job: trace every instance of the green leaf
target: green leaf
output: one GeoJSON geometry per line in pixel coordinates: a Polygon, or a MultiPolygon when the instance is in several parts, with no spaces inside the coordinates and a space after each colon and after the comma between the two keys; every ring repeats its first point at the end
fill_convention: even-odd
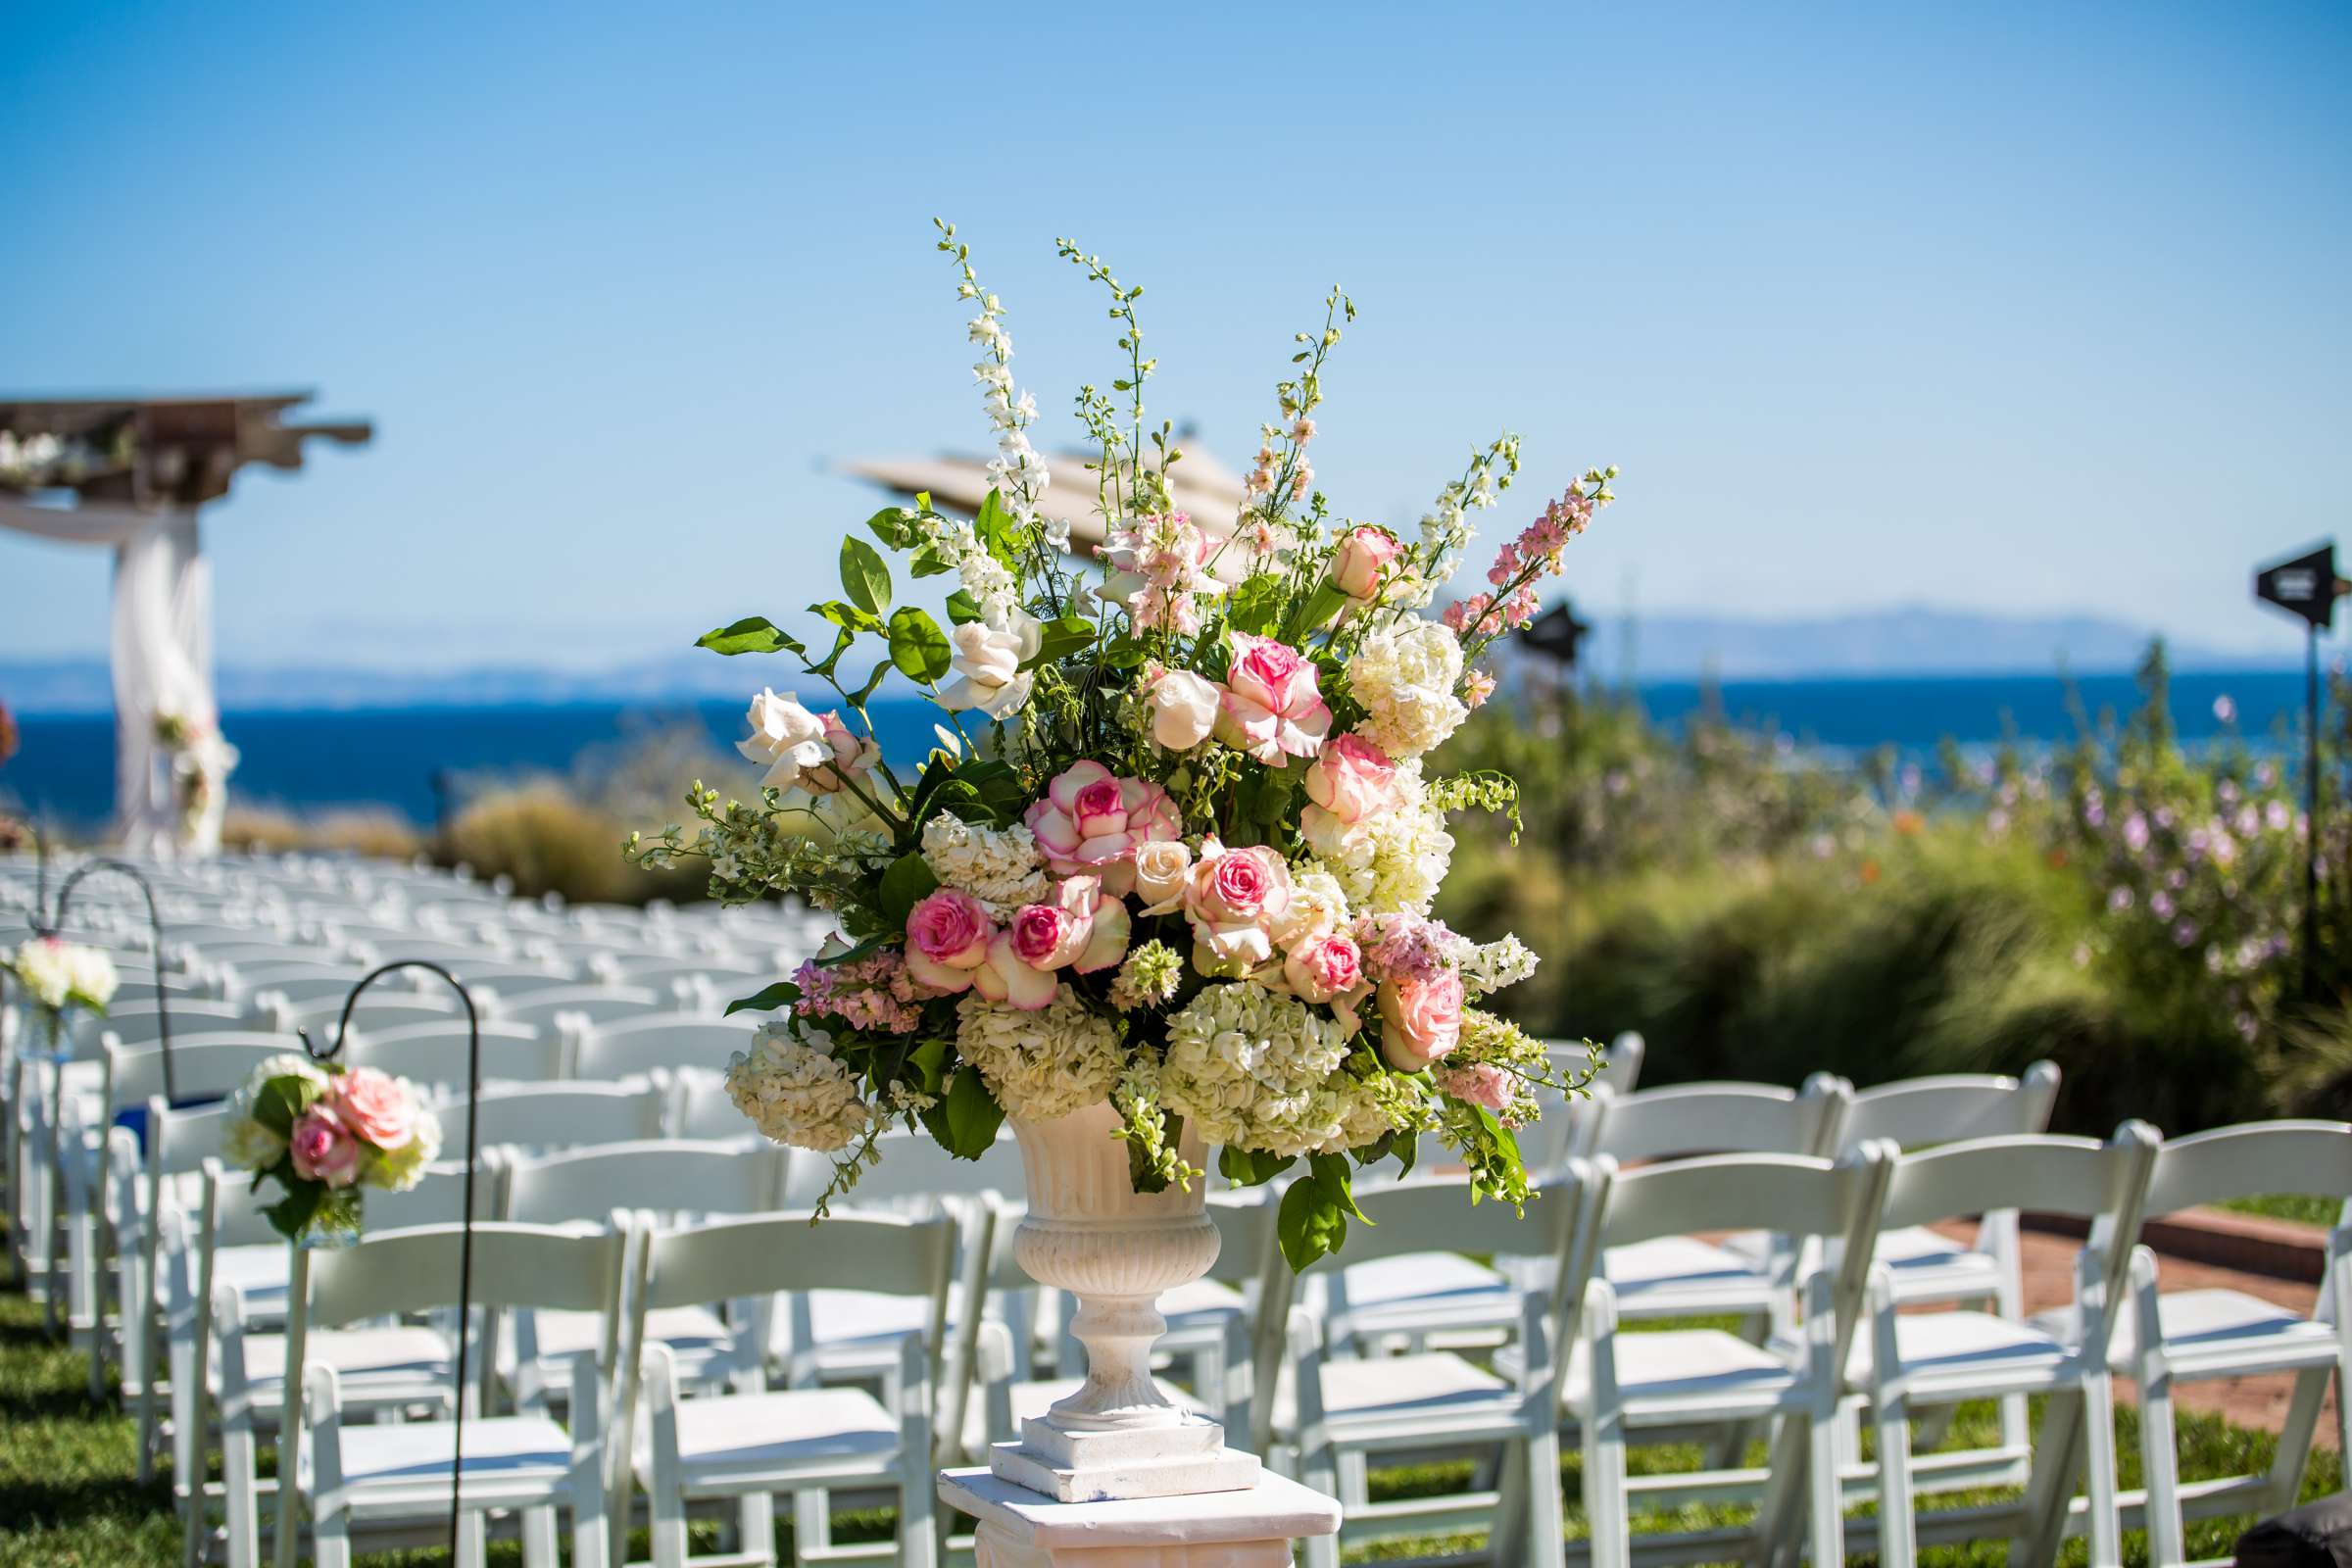
{"type": "Polygon", "coordinates": [[[1367,1225],[1373,1224],[1353,1201],[1351,1190],[1351,1175],[1344,1154],[1319,1153],[1310,1156],[1310,1167],[1314,1180],[1340,1208],[1349,1215],[1367,1225]]]}
{"type": "Polygon", "coordinates": [[[974,520],[974,532],[997,561],[1009,567],[1015,564],[1016,552],[1014,536],[1018,526],[1010,513],[1004,507],[997,490],[992,489],[984,498],[974,520]]]}
{"type": "Polygon", "coordinates": [[[1102,656],[1102,663],[1108,667],[1117,668],[1130,668],[1140,666],[1148,657],[1148,651],[1142,643],[1131,638],[1121,637],[1108,645],[1102,656]]]}
{"type": "Polygon", "coordinates": [[[1296,1273],[1344,1245],[1347,1232],[1347,1216],[1320,1180],[1302,1180],[1293,1183],[1283,1196],[1278,1211],[1278,1234],[1284,1256],[1296,1273]]]}
{"type": "Polygon", "coordinates": [[[279,1137],[290,1137],[293,1124],[318,1096],[319,1087],[308,1079],[294,1074],[286,1074],[269,1080],[255,1099],[254,1118],[279,1137]]]}
{"type": "Polygon", "coordinates": [[[1095,624],[1073,613],[1042,624],[1039,651],[1018,667],[1025,670],[1064,658],[1092,645],[1097,635],[1095,624]]]}
{"type": "Polygon", "coordinates": [[[942,574],[952,569],[950,563],[930,543],[926,542],[915,548],[908,558],[908,565],[910,576],[916,579],[942,574]]]}
{"type": "Polygon", "coordinates": [[[903,928],[885,927],[843,952],[828,956],[820,956],[812,960],[817,967],[832,967],[857,961],[870,956],[888,943],[904,938],[903,928]]]}
{"type": "Polygon", "coordinates": [[[764,617],[755,615],[740,619],[726,626],[712,630],[697,640],[696,646],[710,649],[722,655],[731,656],[749,653],[772,653],[785,650],[798,654],[805,652],[802,644],[783,632],[764,617]]]}
{"type": "Polygon", "coordinates": [[[808,666],[811,672],[824,677],[831,677],[841,656],[853,645],[856,639],[856,632],[846,625],[838,630],[835,644],[832,650],[824,660],[808,666]]]}
{"type": "MultiPolygon", "coordinates": [[[[982,610],[977,600],[967,591],[959,589],[948,597],[945,607],[952,622],[958,625],[978,622],[982,617],[982,610]]],[[[918,571],[916,575],[926,575],[918,571]]]]}
{"type": "Polygon", "coordinates": [[[888,631],[891,661],[911,679],[922,682],[935,682],[951,668],[953,655],[949,641],[934,619],[923,610],[912,606],[899,608],[889,616],[888,631]]]}
{"type": "Polygon", "coordinates": [[[841,580],[850,600],[870,614],[878,617],[888,610],[892,599],[892,581],[887,565],[878,552],[856,536],[846,536],[841,547],[839,563],[841,580]]]}
{"type": "Polygon", "coordinates": [[[1280,622],[1284,604],[1282,579],[1269,575],[1253,576],[1235,588],[1228,597],[1227,621],[1234,629],[1254,635],[1264,635],[1273,631],[1280,622]]]}
{"type": "Polygon", "coordinates": [[[290,1240],[298,1239],[312,1223],[329,1191],[322,1182],[297,1180],[289,1186],[287,1196],[265,1211],[274,1229],[290,1240]]]}
{"type": "Polygon", "coordinates": [[[772,1011],[783,1007],[800,999],[801,990],[794,982],[787,980],[773,983],[755,995],[730,1002],[722,1015],[730,1015],[741,1010],[772,1011]]]}
{"type": "Polygon", "coordinates": [[[839,600],[809,605],[808,612],[844,630],[854,632],[880,632],[884,623],[873,614],[858,606],[839,600]]]}
{"type": "Polygon", "coordinates": [[[882,683],[893,666],[891,661],[878,661],[870,672],[867,679],[860,688],[848,694],[846,701],[851,708],[861,712],[866,703],[882,683]]]}
{"type": "Polygon", "coordinates": [[[867,519],[866,527],[892,549],[906,550],[915,543],[920,536],[901,508],[893,506],[878,511],[867,519]]]}
{"type": "Polygon", "coordinates": [[[878,900],[880,911],[885,918],[903,927],[913,906],[938,887],[938,879],[919,853],[910,853],[901,857],[888,867],[881,880],[878,900]]]}
{"type": "Polygon", "coordinates": [[[1222,1146],[1219,1151],[1218,1161],[1220,1171],[1236,1184],[1246,1186],[1263,1185],[1295,1163],[1295,1156],[1279,1156],[1269,1153],[1250,1151],[1231,1146],[1222,1146]]]}
{"type": "Polygon", "coordinates": [[[1286,639],[1295,642],[1320,627],[1348,602],[1348,596],[1326,578],[1296,608],[1283,623],[1286,639]]]}
{"type": "Polygon", "coordinates": [[[967,1064],[955,1074],[940,1104],[946,1136],[939,1140],[955,1158],[978,1160],[990,1151],[1005,1116],[983,1083],[977,1069],[967,1064]]]}

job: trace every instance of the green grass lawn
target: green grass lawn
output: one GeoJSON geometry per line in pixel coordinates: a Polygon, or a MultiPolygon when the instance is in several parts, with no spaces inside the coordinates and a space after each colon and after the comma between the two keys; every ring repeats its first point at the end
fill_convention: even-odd
{"type": "Polygon", "coordinates": [[[2226,1201],[2219,1206],[2230,1210],[2325,1228],[2332,1228],[2343,1209],[2344,1200],[2313,1196],[2263,1196],[2226,1201]]]}
{"type": "MultiPolygon", "coordinates": [[[[176,1568],[179,1533],[163,1488],[136,1485],[133,1425],[119,1409],[91,1410],[77,1358],[46,1341],[38,1308],[18,1294],[0,1294],[0,1568],[176,1568]]],[[[2232,1428],[2215,1417],[2182,1418],[2182,1469],[2188,1479],[2267,1467],[2276,1446],[2268,1435],[2232,1428]]],[[[1462,1488],[1469,1478],[1467,1462],[1376,1470],[1370,1480],[1376,1496],[1425,1494],[1462,1488]]],[[[1475,1547],[1477,1537],[1373,1544],[1349,1552],[1354,1562],[1475,1547]]],[[[1636,1449],[1633,1468],[1650,1473],[1698,1468],[1701,1456],[1693,1445],[1636,1449]]],[[[2192,1557],[2224,1556],[2247,1519],[2193,1525],[2189,1538],[2192,1557]]],[[[2006,1561],[2002,1543],[1923,1552],[1928,1563],[1992,1568],[2006,1561]]],[[[1991,1441],[1994,1412],[1987,1406],[1964,1408],[1947,1443],[1962,1446],[1991,1441]]],[[[1642,1521],[1642,1528],[1689,1528],[1737,1520],[1739,1510],[1690,1508],[1642,1521]]],[[[2137,1421],[2128,1408],[2118,1416],[2124,1485],[2137,1485],[2137,1421]]],[[[2303,1489],[2306,1498],[2327,1494],[2341,1485],[2337,1455],[2317,1453],[2303,1489]]],[[[446,1554],[430,1550],[363,1557],[368,1568],[421,1568],[446,1562],[446,1554]]],[[[887,1513],[841,1517],[836,1539],[853,1540],[888,1531],[887,1513]]],[[[1572,1448],[1563,1467],[1572,1535],[1582,1535],[1579,1461],[1572,1448]]],[[[519,1552],[510,1544],[493,1549],[494,1563],[517,1564],[519,1552]]],[[[2128,1561],[2145,1561],[2141,1541],[2134,1535],[2127,1541],[2128,1561]]],[[[2084,1552],[2076,1542],[2062,1560],[2080,1564],[2084,1552]]],[[[637,1561],[647,1554],[642,1534],[634,1545],[637,1561]]]]}

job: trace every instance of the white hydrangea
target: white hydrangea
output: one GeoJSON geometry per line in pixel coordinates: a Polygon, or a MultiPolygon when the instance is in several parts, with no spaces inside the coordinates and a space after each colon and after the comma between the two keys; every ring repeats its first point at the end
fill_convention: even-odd
{"type": "Polygon", "coordinates": [[[969,894],[1001,924],[1025,905],[1048,902],[1053,888],[1030,829],[1018,824],[1001,830],[967,822],[943,811],[925,823],[920,839],[923,858],[942,885],[969,894]]]}
{"type": "Polygon", "coordinates": [[[1346,931],[1351,925],[1352,915],[1347,892],[1339,877],[1325,865],[1309,858],[1293,863],[1288,917],[1295,930],[1346,931]]]}
{"type": "Polygon", "coordinates": [[[1167,1050],[1160,1075],[1162,1104],[1192,1121],[1206,1142],[1280,1155],[1339,1152],[1378,1140],[1393,1124],[1369,1086],[1342,1069],[1351,1041],[1348,1027],[1290,997],[1250,984],[1210,985],[1169,1019],[1167,1050]]]}
{"type": "Polygon", "coordinates": [[[1368,636],[1348,665],[1349,690],[1370,715],[1359,731],[1394,759],[1415,758],[1441,745],[1467,718],[1469,710],[1454,694],[1462,673],[1461,646],[1453,633],[1442,624],[1415,616],[1368,636]]]}
{"type": "Polygon", "coordinates": [[[770,1141],[819,1152],[832,1152],[845,1147],[866,1132],[873,1115],[845,1062],[792,1036],[783,1024],[764,1024],[755,1033],[752,1051],[733,1054],[724,1082],[731,1100],[770,1141]]]}
{"type": "Polygon", "coordinates": [[[43,1005],[55,1011],[74,1002],[103,1010],[119,987],[119,977],[110,956],[103,949],[47,938],[36,938],[21,945],[4,960],[27,992],[43,1005]]]}
{"type": "MultiPolygon", "coordinates": [[[[223,1152],[230,1162],[243,1169],[256,1170],[273,1163],[286,1151],[286,1139],[254,1117],[254,1107],[263,1090],[273,1080],[290,1077],[301,1079],[323,1091],[330,1075],[307,1054],[287,1052],[266,1059],[251,1070],[229,1102],[230,1116],[222,1134],[223,1152]]],[[[439,1142],[438,1123],[434,1122],[434,1147],[437,1152],[439,1142]]]]}
{"type": "Polygon", "coordinates": [[[1124,1063],[1114,1025],[1089,1010],[1068,985],[1061,985],[1051,1004],[1040,1010],[1018,1010],[968,993],[958,1004],[957,1054],[980,1071],[983,1081],[1008,1116],[1027,1121],[1048,1120],[1106,1101],[1120,1079],[1124,1063]]]}
{"type": "Polygon", "coordinates": [[[1522,982],[1534,973],[1541,959],[1514,934],[1507,934],[1497,941],[1474,947],[1461,961],[1460,970],[1465,986],[1472,995],[1486,995],[1522,982]]]}
{"type": "Polygon", "coordinates": [[[1333,854],[1298,862],[1308,875],[1327,874],[1336,881],[1350,908],[1357,913],[1428,913],[1448,871],[1455,843],[1443,813],[1429,804],[1420,762],[1412,759],[1397,765],[1395,776],[1398,799],[1395,808],[1368,818],[1359,831],[1333,854]]]}

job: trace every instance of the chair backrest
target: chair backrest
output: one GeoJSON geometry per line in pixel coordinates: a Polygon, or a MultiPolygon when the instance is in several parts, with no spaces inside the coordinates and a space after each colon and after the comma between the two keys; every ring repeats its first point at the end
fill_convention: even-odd
{"type": "Polygon", "coordinates": [[[1619,1098],[1604,1091],[1594,1098],[1586,1144],[1576,1153],[1606,1155],[1620,1162],[1703,1153],[1823,1155],[1852,1093],[1843,1082],[1825,1074],[1814,1074],[1799,1091],[1767,1084],[1728,1082],[1687,1084],[1642,1091],[1619,1098]]]}
{"type": "MultiPolygon", "coordinates": [[[[462,1094],[469,1083],[470,1054],[468,1032],[463,1016],[377,1032],[357,1032],[345,1055],[353,1065],[365,1065],[422,1084],[449,1087],[462,1094]]],[[[480,1026],[480,1081],[538,1083],[563,1077],[563,1042],[551,1030],[544,1033],[530,1026],[487,1021],[480,1026]]]]}
{"type": "Polygon", "coordinates": [[[76,1020],[76,1034],[86,1031],[97,1040],[109,1040],[125,1047],[149,1046],[159,1040],[166,1015],[176,1037],[199,1032],[230,1031],[260,1027],[262,1022],[244,1004],[200,998],[183,999],[173,996],[161,1011],[152,1001],[126,1002],[117,999],[104,1016],[86,1015],[87,1023],[76,1020]]]}
{"type": "Polygon", "coordinates": [[[1621,1097],[1631,1095],[1637,1090],[1645,1056],[1645,1038],[1638,1032],[1625,1030],[1603,1052],[1599,1082],[1621,1097]]]}
{"type": "MultiPolygon", "coordinates": [[[[363,995],[352,1008],[348,1022],[355,1039],[369,1032],[378,1034],[405,1027],[445,1024],[454,1017],[462,1024],[464,1011],[455,999],[388,991],[379,986],[363,995]]],[[[343,1018],[349,991],[348,986],[332,995],[304,1002],[285,1001],[274,1009],[275,1022],[287,1030],[308,1029],[322,1045],[331,1043],[343,1018]]]]}
{"type": "MultiPolygon", "coordinates": [[[[667,1131],[670,1137],[694,1139],[720,1139],[736,1137],[752,1124],[728,1094],[723,1075],[702,1069],[683,1069],[670,1075],[667,1131]]],[[[801,1201],[788,1191],[787,1202],[801,1201]]],[[[813,1192],[806,1200],[813,1201],[813,1192]]]]}
{"type": "Polygon", "coordinates": [[[945,1319],[948,1288],[956,1273],[957,1230],[953,1218],[841,1213],[813,1223],[806,1211],[728,1218],[652,1233],[644,1255],[644,1287],[638,1298],[650,1309],[816,1289],[849,1289],[879,1294],[927,1298],[934,1302],[934,1346],[945,1319]]]}
{"type": "Polygon", "coordinates": [[[284,963],[232,969],[224,970],[234,997],[249,998],[271,992],[297,1006],[331,999],[339,1002],[365,975],[366,970],[346,964],[284,963]]]}
{"type": "Polygon", "coordinates": [[[527,1085],[514,1084],[486,1090],[470,1106],[461,1098],[435,1107],[443,1128],[443,1149],[461,1152],[466,1146],[467,1117],[479,1117],[478,1145],[482,1148],[510,1148],[532,1155],[557,1149],[638,1142],[662,1138],[666,1100],[658,1088],[599,1083],[559,1082],[527,1085]]]}
{"type": "MultiPolygon", "coordinates": [[[[861,1171],[857,1184],[831,1205],[837,1211],[846,1206],[902,1205],[911,1200],[993,1192],[1016,1196],[1024,1193],[1026,1179],[1017,1142],[1008,1131],[1003,1132],[978,1160],[957,1159],[927,1135],[895,1130],[875,1141],[879,1159],[861,1171]]],[[[792,1205],[812,1204],[832,1179],[832,1161],[820,1158],[796,1162],[784,1200],[792,1205]]]]}
{"type": "Polygon", "coordinates": [[[1319,1257],[1309,1268],[1352,1266],[1396,1255],[1443,1252],[1555,1258],[1563,1256],[1574,1227],[1577,1197],[1573,1184],[1555,1178],[1537,1188],[1524,1215],[1507,1204],[1488,1200],[1473,1204],[1468,1176],[1415,1175],[1394,1180],[1359,1182],[1353,1188],[1353,1200],[1367,1223],[1349,1221],[1344,1250],[1319,1257]]]}
{"type": "Polygon", "coordinates": [[[724,1072],[734,1054],[748,1051],[757,1020],[747,1013],[724,1018],[673,1013],[612,1022],[591,1028],[579,1037],[573,1064],[574,1075],[584,1079],[616,1079],[660,1069],[698,1067],[724,1072]]]}
{"type": "Polygon", "coordinates": [[[566,1152],[512,1161],[506,1174],[504,1214],[514,1222],[547,1224],[596,1219],[614,1209],[645,1210],[667,1216],[758,1213],[781,1207],[783,1153],[772,1146],[743,1141],[729,1143],[675,1140],[649,1140],[566,1152]]]}
{"type": "MultiPolygon", "coordinates": [[[[366,1319],[454,1305],[458,1301],[463,1226],[448,1224],[370,1233],[351,1247],[337,1250],[294,1249],[294,1300],[302,1304],[309,1327],[325,1328],[366,1319]]],[[[493,1222],[475,1224],[470,1286],[473,1303],[485,1307],[614,1312],[621,1283],[625,1234],[616,1227],[598,1234],[536,1225],[493,1222]]]]}
{"type": "MultiPolygon", "coordinates": [[[[246,1032],[222,1032],[191,1036],[174,1036],[171,1049],[172,1088],[182,1102],[224,1097],[241,1087],[254,1068],[276,1055],[301,1054],[300,1043],[282,1035],[246,1032]]],[[[105,1102],[109,1117],[165,1094],[164,1053],[160,1047],[130,1048],[109,1046],[106,1052],[105,1102]]]]}
{"type": "Polygon", "coordinates": [[[1905,1150],[1987,1137],[2035,1134],[2046,1131],[2060,1082],[2060,1071],[2053,1062],[2043,1061],[2031,1065],[2021,1077],[1964,1074],[1925,1076],[1879,1085],[1854,1093],[1838,1134],[1841,1149],[1885,1139],[1905,1150]]]}
{"type": "Polygon", "coordinates": [[[2146,1213],[2159,1216],[2193,1205],[2257,1196],[2313,1195],[2352,1202],[2352,1123],[2318,1120],[2285,1120],[2228,1126],[2162,1143],[2156,1153],[2145,1203],[2146,1213]]]}
{"type": "Polygon", "coordinates": [[[651,988],[569,984],[509,995],[502,994],[495,1011],[500,1018],[552,1029],[560,1015],[578,1014],[594,1025],[660,1014],[670,1008],[670,1000],[651,988]]]}

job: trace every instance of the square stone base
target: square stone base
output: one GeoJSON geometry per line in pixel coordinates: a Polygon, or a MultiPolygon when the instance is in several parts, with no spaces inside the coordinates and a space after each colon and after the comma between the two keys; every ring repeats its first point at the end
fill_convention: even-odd
{"type": "Polygon", "coordinates": [[[1064,1431],[1040,1418],[1024,1421],[1022,1442],[992,1446],[990,1470],[996,1477],[1064,1503],[1165,1497],[1202,1493],[1247,1490],[1256,1484],[1261,1469],[1255,1456],[1225,1446],[1222,1425],[1198,1418],[1167,1427],[1118,1432],[1064,1431]]]}
{"type": "Polygon", "coordinates": [[[1182,1496],[1064,1503],[1014,1485],[981,1468],[942,1471],[937,1480],[942,1502],[978,1520],[976,1568],[1292,1568],[1291,1541],[1336,1534],[1342,1521],[1338,1502],[1294,1481],[1263,1473],[1252,1487],[1182,1496]]]}

